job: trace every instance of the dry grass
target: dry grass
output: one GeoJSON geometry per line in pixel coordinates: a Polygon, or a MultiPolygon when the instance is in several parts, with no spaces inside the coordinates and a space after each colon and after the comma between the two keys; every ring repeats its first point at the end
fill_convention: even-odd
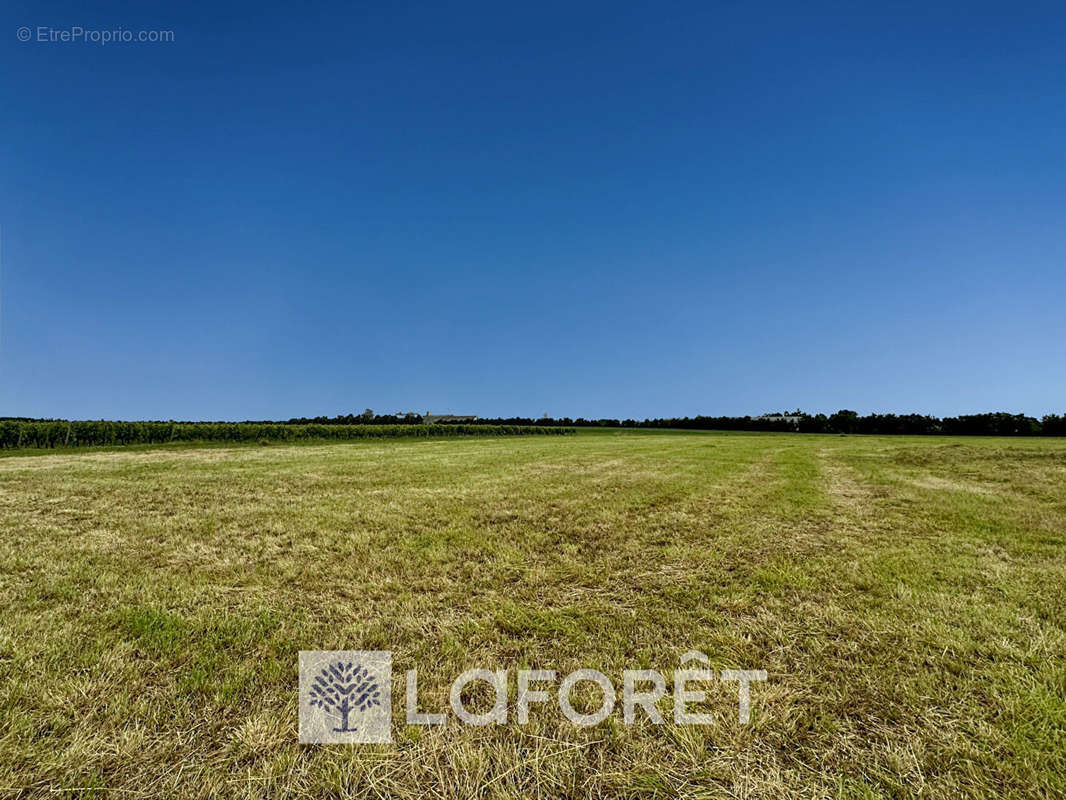
{"type": "Polygon", "coordinates": [[[1066,442],[644,433],[585,433],[567,438],[381,442],[20,456],[0,458],[0,796],[188,797],[1053,797],[1066,795],[1066,442]],[[394,745],[310,748],[296,744],[296,658],[299,649],[391,649],[397,675],[417,665],[425,710],[444,709],[451,678],[470,666],[548,669],[599,668],[617,680],[624,668],[649,666],[669,672],[690,648],[707,652],[716,668],[766,668],[770,681],[753,688],[753,724],[737,725],[735,687],[720,686],[710,697],[716,723],[704,728],[621,724],[620,710],[597,728],[575,729],[548,705],[525,726],[406,728],[402,716],[403,683],[395,685],[394,745]]]}

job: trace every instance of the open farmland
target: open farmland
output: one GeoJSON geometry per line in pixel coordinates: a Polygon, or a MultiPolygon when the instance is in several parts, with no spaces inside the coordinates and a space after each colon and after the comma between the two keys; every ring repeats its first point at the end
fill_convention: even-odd
{"type": "Polygon", "coordinates": [[[179,445],[129,451],[8,455],[0,461],[0,792],[5,796],[196,797],[1031,797],[1066,796],[1066,440],[620,432],[564,436],[195,447],[179,445]],[[403,670],[417,666],[422,710],[445,710],[451,679],[470,666],[511,670],[526,668],[603,670],[619,687],[626,668],[675,669],[683,652],[696,649],[717,669],[766,669],[768,681],[752,685],[752,723],[738,725],[736,684],[713,684],[706,707],[716,715],[710,726],[623,725],[620,707],[601,725],[575,728],[550,703],[534,707],[527,725],[415,727],[405,725],[403,670]],[[393,651],[393,744],[369,746],[298,746],[296,652],[312,648],[393,651]]]}

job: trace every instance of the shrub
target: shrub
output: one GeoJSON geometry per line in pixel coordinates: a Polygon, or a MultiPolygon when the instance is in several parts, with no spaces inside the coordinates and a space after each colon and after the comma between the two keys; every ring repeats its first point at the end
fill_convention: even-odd
{"type": "Polygon", "coordinates": [[[255,442],[291,441],[312,439],[331,440],[350,440],[403,437],[553,435],[573,433],[574,428],[508,425],[417,425],[407,424],[385,425],[329,425],[317,424],[295,425],[276,423],[187,423],[165,422],[77,421],[2,421],[0,425],[0,448],[45,448],[111,445],[150,444],[178,441],[187,442],[255,442]]]}

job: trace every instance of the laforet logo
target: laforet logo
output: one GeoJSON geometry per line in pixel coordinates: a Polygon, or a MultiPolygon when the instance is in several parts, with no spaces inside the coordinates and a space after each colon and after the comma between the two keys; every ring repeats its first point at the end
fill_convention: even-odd
{"type": "Polygon", "coordinates": [[[353,712],[363,713],[372,706],[380,705],[381,690],[379,684],[366,668],[354,662],[337,661],[323,668],[313,681],[310,691],[311,698],[310,704],[323,710],[328,713],[336,713],[340,719],[340,727],[334,727],[332,732],[345,733],[355,733],[358,727],[350,727],[350,717],[353,712]]]}
{"type": "Polygon", "coordinates": [[[299,655],[300,696],[299,720],[300,741],[304,743],[382,743],[391,741],[391,653],[387,651],[301,651],[299,655]]]}
{"type": "MultiPolygon", "coordinates": [[[[555,700],[562,715],[576,726],[594,726],[609,718],[620,699],[623,724],[633,725],[640,715],[657,726],[668,722],[659,701],[664,701],[675,725],[711,725],[715,714],[696,710],[708,700],[708,684],[720,682],[738,685],[737,723],[744,725],[751,721],[751,685],[767,680],[766,670],[712,670],[706,654],[691,650],[681,657],[679,667],[673,671],[670,687],[664,674],[653,669],[623,670],[621,694],[607,675],[595,669],[577,669],[563,676],[551,669],[518,669],[516,675],[517,693],[511,708],[507,669],[472,668],[455,677],[450,687],[448,704],[455,720],[466,725],[528,724],[532,705],[551,703],[550,685],[556,684],[555,700]],[[476,683],[488,684],[495,700],[488,710],[471,711],[464,696],[467,686],[476,683]],[[571,701],[571,694],[579,684],[595,685],[599,704],[589,712],[576,710],[571,701]]],[[[391,701],[392,659],[390,651],[301,651],[299,655],[300,704],[299,713],[300,742],[306,743],[382,743],[391,742],[391,701]]],[[[405,672],[405,719],[407,725],[430,726],[447,724],[449,717],[444,711],[420,712],[417,668],[405,672]]]]}

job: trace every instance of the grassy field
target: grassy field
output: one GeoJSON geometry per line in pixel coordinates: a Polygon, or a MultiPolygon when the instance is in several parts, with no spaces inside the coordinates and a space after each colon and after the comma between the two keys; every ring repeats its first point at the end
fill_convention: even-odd
{"type": "Polygon", "coordinates": [[[578,436],[154,449],[0,457],[0,796],[235,797],[1066,797],[1066,440],[1032,440],[582,432],[578,436]],[[752,688],[752,724],[737,724],[737,685],[715,684],[710,696],[711,727],[622,725],[620,707],[603,725],[577,729],[552,704],[535,708],[530,725],[409,727],[403,723],[403,669],[418,667],[423,711],[444,710],[451,678],[470,667],[556,669],[599,668],[621,686],[622,669],[648,667],[670,673],[691,648],[705,652],[715,668],[766,669],[769,680],[752,688]],[[394,651],[394,744],[376,746],[301,746],[295,741],[298,649],[386,649],[394,651]]]}

